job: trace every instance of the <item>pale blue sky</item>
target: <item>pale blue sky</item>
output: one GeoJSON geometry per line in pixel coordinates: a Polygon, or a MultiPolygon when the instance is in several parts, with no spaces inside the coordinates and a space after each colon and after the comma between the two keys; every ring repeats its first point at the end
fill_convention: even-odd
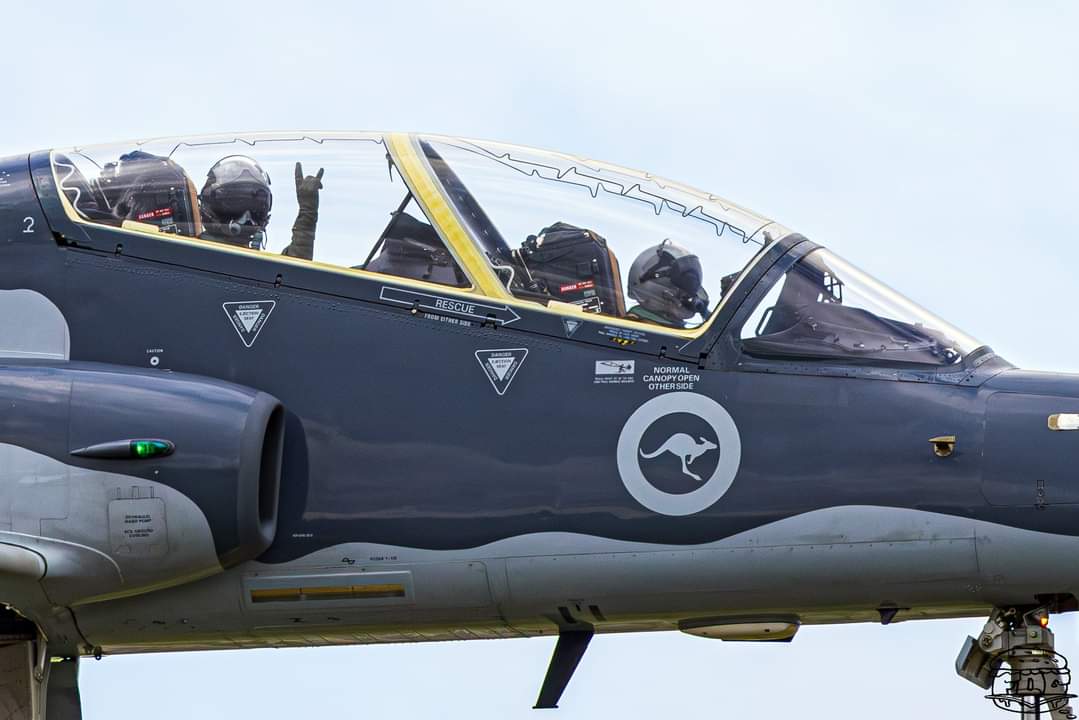
{"type": "MultiPolygon", "coordinates": [[[[5,3],[0,59],[4,64],[0,155],[54,146],[158,135],[265,129],[402,129],[467,134],[582,153],[688,182],[753,208],[837,251],[1024,367],[1079,371],[1079,336],[1072,312],[1079,248],[1072,223],[1077,195],[1079,6],[1069,3],[1010,4],[985,2],[803,3],[631,2],[457,3],[87,2],[9,2],[5,3]]],[[[789,645],[759,647],[719,643],[675,634],[598,637],[557,711],[530,711],[553,640],[118,657],[84,664],[83,694],[86,720],[153,715],[157,719],[262,717],[651,718],[657,715],[824,718],[997,717],[978,689],[956,678],[951,665],[965,635],[981,627],[979,619],[878,626],[808,627],[789,645]],[[850,701],[829,698],[835,688],[852,692],[850,701]]],[[[1062,651],[1079,651],[1076,623],[1065,617],[1055,622],[1062,651]]]]}

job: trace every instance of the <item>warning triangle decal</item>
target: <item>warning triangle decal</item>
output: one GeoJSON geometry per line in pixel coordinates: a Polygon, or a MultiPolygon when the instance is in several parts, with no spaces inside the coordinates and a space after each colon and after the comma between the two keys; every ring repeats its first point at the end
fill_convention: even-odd
{"type": "Polygon", "coordinates": [[[582,324],[582,320],[570,319],[567,318],[562,321],[563,323],[566,337],[572,337],[582,324]]]}
{"type": "Polygon", "coordinates": [[[504,395],[527,356],[528,350],[523,348],[517,349],[500,349],[480,350],[476,351],[475,355],[488,379],[499,395],[504,395]]]}
{"type": "Polygon", "coordinates": [[[222,306],[233,327],[246,347],[252,347],[261,330],[264,326],[275,306],[275,301],[255,301],[251,302],[227,302],[222,306]]]}

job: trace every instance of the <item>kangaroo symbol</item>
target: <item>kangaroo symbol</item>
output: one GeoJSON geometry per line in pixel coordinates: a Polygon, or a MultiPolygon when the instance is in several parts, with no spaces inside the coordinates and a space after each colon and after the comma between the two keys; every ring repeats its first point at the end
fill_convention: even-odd
{"type": "Polygon", "coordinates": [[[670,452],[681,460],[683,473],[699,482],[704,482],[700,476],[690,471],[688,466],[702,455],[718,448],[716,444],[701,437],[699,442],[689,435],[684,433],[675,433],[653,453],[645,453],[642,449],[638,449],[642,458],[649,459],[657,457],[663,453],[670,452]]]}

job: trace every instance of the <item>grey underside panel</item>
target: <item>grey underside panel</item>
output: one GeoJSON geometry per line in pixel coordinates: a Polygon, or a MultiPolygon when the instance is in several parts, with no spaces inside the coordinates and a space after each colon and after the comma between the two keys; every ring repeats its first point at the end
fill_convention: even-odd
{"type": "Polygon", "coordinates": [[[0,290],[0,358],[69,360],[69,331],[66,321],[58,308],[42,294],[26,289],[0,290]]]}
{"type": "MultiPolygon", "coordinates": [[[[690,546],[673,546],[615,540],[589,535],[559,532],[528,534],[497,541],[480,547],[458,550],[429,550],[377,544],[351,543],[326,548],[288,563],[269,565],[254,562],[242,567],[240,571],[270,568],[278,569],[340,563],[341,558],[392,557],[401,562],[448,562],[554,556],[586,555],[603,556],[619,553],[643,553],[656,552],[674,555],[712,550],[802,547],[836,548],[867,544],[880,545],[882,557],[887,554],[887,549],[903,543],[937,543],[986,539],[1008,540],[1020,548],[1044,548],[1050,553],[1072,553],[1079,548],[1079,538],[1008,527],[988,522],[920,510],[852,505],[816,510],[774,522],[713,542],[690,546]]],[[[1060,557],[1054,556],[1051,562],[1059,562],[1060,557]]],[[[1043,565],[1035,560],[1035,568],[1043,565]]]]}
{"type": "MultiPolygon", "coordinates": [[[[276,570],[339,566],[345,557],[371,569],[411,568],[417,572],[417,605],[423,604],[422,567],[430,563],[484,562],[491,580],[492,602],[506,612],[578,598],[596,600],[628,614],[661,612],[665,604],[673,613],[694,606],[697,598],[727,607],[788,607],[819,608],[906,599],[936,605],[985,604],[1038,594],[1079,590],[1079,571],[1072,560],[1079,549],[1079,538],[1018,529],[987,522],[924,511],[866,506],[845,506],[818,510],[765,525],[716,542],[689,547],[626,542],[569,533],[547,533],[518,536],[469,550],[434,551],[377,545],[350,544],[324,550],[288,564],[271,566],[276,570]]],[[[253,563],[238,572],[265,572],[266,567],[253,563]]]]}
{"type": "Polygon", "coordinates": [[[187,496],[158,482],[72,466],[36,452],[0,442],[0,547],[11,548],[0,551],[0,572],[41,575],[40,568],[32,562],[38,553],[48,568],[42,581],[54,604],[67,605],[96,596],[131,594],[149,586],[170,584],[220,569],[206,517],[187,496]],[[130,531],[130,517],[154,521],[140,523],[138,533],[130,531]]]}
{"type": "Polygon", "coordinates": [[[979,614],[996,603],[1033,601],[1033,594],[1079,590],[1079,574],[1071,560],[1079,549],[1079,538],[1028,531],[925,511],[864,506],[845,506],[810,512],[711,543],[688,548],[616,541],[584,535],[551,533],[525,535],[466,550],[436,551],[357,543],[337,546],[282,564],[247,563],[209,580],[140,598],[79,609],[80,625],[90,638],[113,652],[155,649],[155,642],[179,644],[187,648],[385,642],[540,634],[552,631],[562,606],[606,632],[673,629],[681,618],[780,611],[798,613],[806,623],[876,621],[876,607],[890,603],[906,608],[900,620],[979,614]],[[354,585],[364,574],[377,583],[393,582],[396,573],[408,574],[401,599],[251,604],[252,588],[325,585],[354,585]],[[174,616],[176,607],[186,608],[185,625],[173,628],[154,622],[174,616]],[[597,621],[588,608],[594,603],[606,617],[597,621]],[[155,633],[131,633],[131,627],[149,628],[155,633]]]}

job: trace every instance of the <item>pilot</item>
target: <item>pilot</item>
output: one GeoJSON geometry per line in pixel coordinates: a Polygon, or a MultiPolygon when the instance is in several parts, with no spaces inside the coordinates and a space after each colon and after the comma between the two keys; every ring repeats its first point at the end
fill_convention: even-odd
{"type": "MultiPolygon", "coordinates": [[[[253,249],[264,249],[272,201],[269,176],[256,161],[247,156],[231,155],[221,159],[209,170],[205,184],[198,195],[204,229],[201,238],[253,249]]],[[[320,168],[315,176],[304,176],[301,163],[295,164],[295,182],[299,211],[293,226],[291,242],[281,254],[308,260],[312,260],[318,214],[319,198],[324,170],[320,168]]]]}
{"type": "Polygon", "coordinates": [[[648,248],[637,257],[631,266],[628,279],[628,295],[639,302],[627,312],[626,317],[676,328],[684,328],[686,321],[698,313],[704,318],[708,313],[708,295],[702,286],[703,274],[699,258],[680,246],[667,239],[658,245],[648,248]]]}

